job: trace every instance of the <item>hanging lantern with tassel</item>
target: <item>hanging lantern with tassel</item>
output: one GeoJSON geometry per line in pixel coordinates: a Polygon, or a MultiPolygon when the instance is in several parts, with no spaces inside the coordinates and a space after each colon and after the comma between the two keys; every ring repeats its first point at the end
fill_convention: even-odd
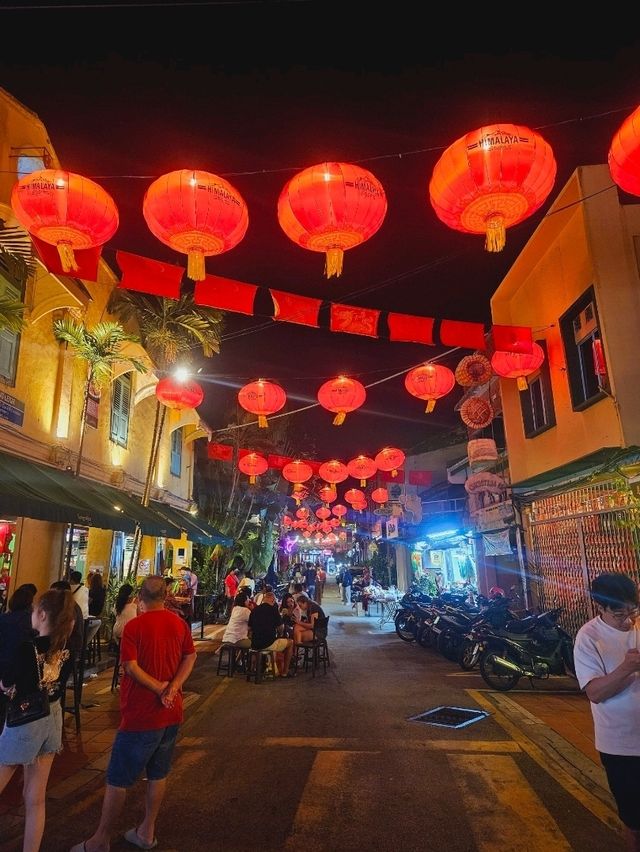
{"type": "Polygon", "coordinates": [[[428,402],[424,413],[431,413],[438,399],[448,394],[453,388],[455,384],[455,377],[453,372],[445,366],[430,363],[426,363],[409,371],[405,378],[405,386],[409,393],[418,398],[428,402]]]}
{"type": "Polygon", "coordinates": [[[540,345],[534,342],[531,354],[495,351],[491,359],[491,365],[496,374],[505,379],[516,379],[518,390],[525,391],[528,387],[527,377],[539,370],[545,359],[544,351],[540,345]]]}
{"type": "Polygon", "coordinates": [[[268,428],[267,416],[275,413],[284,407],[287,398],[284,389],[276,383],[260,379],[243,386],[238,393],[238,401],[242,408],[249,412],[258,416],[258,428],[268,428]]]}
{"type": "Polygon", "coordinates": [[[362,406],[366,399],[366,389],[358,380],[343,376],[339,376],[324,383],[317,392],[317,399],[323,407],[336,415],[333,420],[333,425],[339,426],[344,422],[346,415],[362,406]]]}
{"type": "Polygon", "coordinates": [[[360,485],[363,489],[367,484],[367,480],[374,476],[377,471],[377,466],[374,460],[362,454],[360,454],[346,465],[349,473],[352,477],[360,480],[360,485]]]}
{"type": "Polygon", "coordinates": [[[238,466],[239,470],[249,476],[249,485],[255,485],[258,476],[266,472],[268,468],[268,460],[254,451],[242,456],[238,461],[238,466]]]}
{"type": "Polygon", "coordinates": [[[404,464],[405,458],[405,453],[400,449],[393,447],[385,447],[377,453],[374,460],[379,470],[386,472],[391,472],[392,477],[396,478],[398,474],[398,469],[404,464]]]}

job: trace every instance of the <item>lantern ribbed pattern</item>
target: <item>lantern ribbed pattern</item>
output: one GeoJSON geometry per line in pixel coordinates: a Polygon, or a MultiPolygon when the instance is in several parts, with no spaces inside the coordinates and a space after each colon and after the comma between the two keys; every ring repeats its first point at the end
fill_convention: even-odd
{"type": "Polygon", "coordinates": [[[436,164],[429,185],[430,200],[438,218],[451,228],[462,232],[486,235],[485,248],[491,252],[501,251],[505,243],[505,230],[532,215],[545,201],[554,185],[557,167],[551,147],[538,133],[528,127],[507,123],[482,127],[464,135],[446,149],[436,164]]]}
{"type": "Polygon", "coordinates": [[[238,466],[239,470],[250,477],[249,481],[251,485],[256,483],[256,477],[266,472],[268,468],[268,461],[262,456],[257,453],[253,452],[247,454],[238,460],[238,466]]]}
{"type": "Polygon", "coordinates": [[[32,236],[57,247],[63,270],[67,272],[78,271],[74,251],[102,246],[115,234],[119,223],[118,211],[112,198],[102,187],[87,178],[64,170],[44,169],[32,173],[22,178],[14,185],[11,196],[12,209],[18,221],[32,236]]]}
{"type": "Polygon", "coordinates": [[[640,106],[626,118],[614,136],[611,145],[608,155],[608,163],[611,176],[615,183],[626,192],[635,195],[640,195],[640,106]]]}
{"type": "Polygon", "coordinates": [[[474,387],[484,384],[490,380],[493,374],[491,364],[488,358],[480,353],[473,354],[463,357],[456,367],[454,375],[457,383],[463,387],[474,387]]]}
{"type": "Polygon", "coordinates": [[[417,398],[428,401],[425,413],[432,412],[438,399],[448,394],[453,388],[455,384],[455,377],[453,372],[445,366],[427,363],[413,369],[405,376],[405,386],[408,392],[417,398]]]}
{"type": "Polygon", "coordinates": [[[320,465],[318,473],[321,478],[327,482],[334,484],[342,482],[348,478],[349,474],[346,464],[334,459],[320,465]]]}
{"type": "Polygon", "coordinates": [[[238,401],[242,408],[249,412],[258,416],[258,428],[268,428],[267,416],[275,413],[285,406],[286,400],[286,394],[283,388],[275,383],[260,379],[244,386],[238,393],[238,401]]]}
{"type": "Polygon", "coordinates": [[[375,457],[375,462],[379,470],[387,472],[391,471],[392,477],[397,478],[398,470],[405,461],[405,453],[400,449],[393,447],[384,447],[375,457]]]}
{"type": "Polygon", "coordinates": [[[347,414],[362,406],[366,399],[366,389],[358,380],[343,376],[339,376],[324,383],[317,392],[317,399],[322,406],[336,415],[332,424],[338,426],[344,422],[347,414]]]}
{"type": "Polygon", "coordinates": [[[481,397],[470,397],[463,402],[460,408],[460,414],[461,418],[467,427],[473,430],[478,430],[486,427],[492,422],[494,414],[493,409],[489,402],[481,397]]]}
{"type": "Polygon", "coordinates": [[[221,254],[235,247],[244,237],[248,227],[248,212],[246,204],[237,190],[223,178],[204,171],[183,169],[168,173],[155,180],[146,191],[143,202],[143,215],[152,234],[166,245],[178,252],[186,254],[188,259],[187,276],[197,282],[205,278],[205,257],[221,254]]]}
{"type": "Polygon", "coordinates": [[[347,467],[349,473],[352,477],[360,480],[360,486],[365,488],[368,479],[375,475],[377,471],[377,466],[374,460],[362,454],[348,462],[347,467]]]}
{"type": "Polygon", "coordinates": [[[155,392],[157,399],[168,408],[178,410],[188,410],[196,408],[203,402],[204,394],[202,387],[194,381],[179,381],[171,377],[163,377],[156,385],[155,392]]]}
{"type": "Polygon", "coordinates": [[[540,345],[534,342],[532,346],[532,352],[528,354],[499,351],[494,352],[491,361],[491,365],[496,374],[503,378],[512,379],[517,379],[517,385],[520,392],[528,388],[527,377],[537,371],[545,360],[544,351],[540,345]]]}
{"type": "Polygon", "coordinates": [[[286,183],[279,197],[277,212],[279,223],[287,236],[302,247],[313,251],[325,253],[325,277],[341,276],[344,251],[359,245],[374,235],[381,226],[387,211],[386,195],[381,184],[372,173],[357,165],[337,162],[325,162],[307,168],[295,175],[286,183]]]}

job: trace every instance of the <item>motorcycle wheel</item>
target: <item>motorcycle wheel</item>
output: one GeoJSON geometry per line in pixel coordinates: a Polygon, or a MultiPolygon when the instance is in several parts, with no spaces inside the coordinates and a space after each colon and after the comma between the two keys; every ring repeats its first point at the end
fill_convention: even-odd
{"type": "Polygon", "coordinates": [[[475,668],[478,664],[482,651],[482,647],[480,643],[469,640],[464,640],[461,646],[458,661],[458,663],[463,670],[469,671],[475,668]]]}
{"type": "Polygon", "coordinates": [[[415,620],[403,613],[399,613],[394,620],[395,630],[400,639],[408,643],[414,642],[416,639],[416,627],[415,620]]]}
{"type": "Polygon", "coordinates": [[[438,639],[437,650],[447,659],[453,661],[457,660],[458,654],[456,637],[446,629],[439,634],[438,639]]]}
{"type": "MultiPolygon", "coordinates": [[[[494,666],[493,660],[498,654],[494,651],[490,649],[482,654],[479,661],[479,666],[481,675],[486,684],[497,691],[507,691],[515,687],[520,678],[519,673],[503,671],[494,666]]],[[[508,654],[501,655],[506,659],[509,659],[508,654]]]]}
{"type": "Polygon", "coordinates": [[[429,648],[434,646],[434,636],[429,623],[423,623],[418,630],[417,641],[420,646],[424,648],[429,648]]]}

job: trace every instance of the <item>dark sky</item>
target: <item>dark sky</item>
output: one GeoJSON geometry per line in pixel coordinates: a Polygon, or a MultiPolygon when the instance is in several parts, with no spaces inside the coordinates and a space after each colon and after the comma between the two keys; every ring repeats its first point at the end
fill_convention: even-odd
{"type": "MultiPolygon", "coordinates": [[[[61,9],[23,3],[0,8],[3,47],[0,56],[0,85],[42,118],[63,166],[97,181],[114,196],[120,212],[120,228],[103,253],[108,261],[117,248],[184,266],[184,260],[151,236],[142,217],[142,197],[152,179],[176,168],[200,168],[225,177],[241,192],[249,208],[249,229],[235,249],[207,261],[207,272],[294,293],[388,311],[489,324],[489,298],[573,170],[579,165],[605,162],[613,133],[640,100],[640,46],[623,22],[610,24],[606,14],[559,27],[554,7],[483,6],[476,11],[438,9],[438,20],[416,4],[279,3],[70,4],[61,9]],[[505,251],[494,255],[483,250],[483,238],[452,231],[438,220],[429,202],[427,183],[442,151],[464,133],[501,120],[537,129],[554,149],[559,172],[551,196],[536,215],[508,231],[505,251]],[[342,277],[324,279],[322,255],[301,248],[286,238],[276,219],[276,202],[283,185],[296,171],[327,159],[358,163],[373,172],[385,187],[389,210],[380,231],[366,243],[346,253],[342,277]]],[[[268,318],[269,300],[259,299],[262,316],[227,315],[221,355],[209,362],[202,377],[206,397],[200,412],[213,429],[229,423],[238,387],[259,376],[280,381],[290,397],[286,410],[314,402],[321,383],[343,371],[367,385],[427,360],[443,349],[377,340],[274,322],[268,318]]],[[[345,459],[392,444],[409,451],[461,422],[453,407],[463,393],[458,387],[426,417],[423,403],[407,394],[401,375],[370,388],[365,406],[338,428],[331,426],[332,416],[322,408],[290,418],[300,454],[345,459]]],[[[453,369],[468,350],[459,350],[442,361],[453,369]]]]}

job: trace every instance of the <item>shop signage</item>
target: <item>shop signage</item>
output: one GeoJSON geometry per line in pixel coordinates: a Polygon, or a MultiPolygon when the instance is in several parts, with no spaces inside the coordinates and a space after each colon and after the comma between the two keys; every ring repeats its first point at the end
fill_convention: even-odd
{"type": "Polygon", "coordinates": [[[474,514],[474,526],[478,532],[482,532],[492,530],[498,530],[510,524],[514,521],[514,508],[511,500],[505,500],[503,502],[481,508],[474,514]]]}
{"type": "Polygon", "coordinates": [[[98,427],[99,406],[100,400],[100,390],[92,384],[89,388],[86,406],[86,424],[94,428],[98,427]]]}
{"type": "Polygon", "coordinates": [[[398,522],[397,518],[393,517],[386,520],[386,535],[387,539],[398,538],[398,522]]]}
{"type": "Polygon", "coordinates": [[[372,525],[371,532],[373,538],[378,539],[382,537],[382,522],[379,520],[372,525]]]}
{"type": "Polygon", "coordinates": [[[495,474],[486,472],[473,473],[467,479],[464,486],[467,493],[471,494],[479,492],[485,492],[493,494],[498,494],[504,492],[507,486],[505,480],[501,477],[495,474]]]}
{"type": "Polygon", "coordinates": [[[25,408],[24,403],[18,400],[5,392],[0,392],[0,418],[19,426],[23,426],[24,412],[25,408]]]}

